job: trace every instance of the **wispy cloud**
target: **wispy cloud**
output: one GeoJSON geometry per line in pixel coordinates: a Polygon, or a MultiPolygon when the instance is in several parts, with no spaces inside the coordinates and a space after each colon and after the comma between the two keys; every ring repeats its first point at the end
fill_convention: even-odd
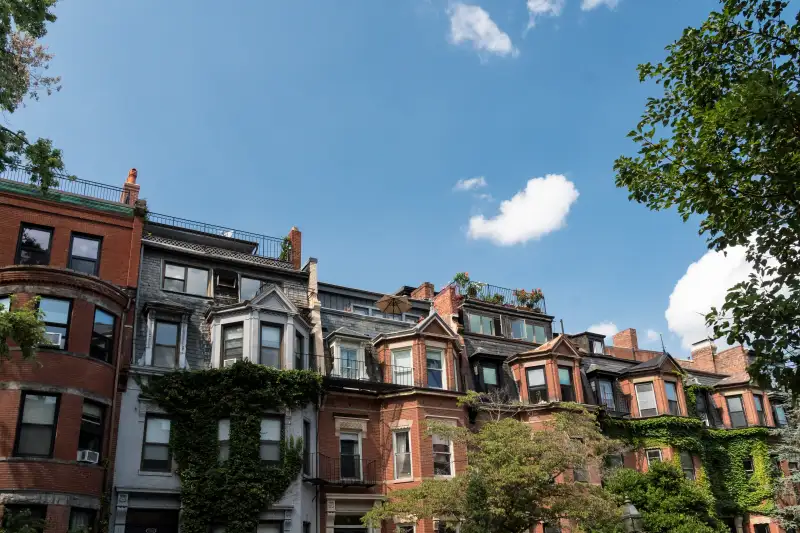
{"type": "Polygon", "coordinates": [[[605,336],[609,345],[611,342],[611,337],[619,331],[617,325],[614,323],[609,321],[605,321],[589,326],[588,331],[594,333],[601,334],[605,336]]]}
{"type": "Polygon", "coordinates": [[[543,236],[564,227],[571,206],[577,199],[579,194],[574,184],[561,175],[549,174],[544,177],[530,179],[525,188],[510,199],[502,201],[499,207],[499,212],[495,217],[487,218],[482,215],[473,216],[469,221],[468,236],[473,239],[488,239],[498,245],[507,246],[524,243],[533,240],[537,240],[543,236]]]}
{"type": "MultiPolygon", "coordinates": [[[[529,14],[529,21],[528,28],[531,28],[535,25],[536,19],[545,16],[558,17],[561,13],[565,4],[565,0],[527,0],[527,7],[529,14]]],[[[584,2],[591,1],[599,1],[597,0],[584,0],[584,2]]]]}
{"type": "Polygon", "coordinates": [[[581,6],[581,10],[588,11],[604,5],[610,9],[614,8],[619,4],[619,0],[583,0],[581,6]]]}
{"type": "Polygon", "coordinates": [[[500,29],[487,12],[478,6],[460,3],[456,3],[448,9],[451,24],[450,33],[450,39],[453,44],[471,43],[474,49],[481,53],[486,52],[501,56],[517,56],[518,50],[514,47],[509,35],[500,29]]]}
{"type": "Polygon", "coordinates": [[[461,179],[457,181],[454,187],[454,191],[466,191],[475,190],[481,188],[486,187],[488,183],[483,176],[478,176],[480,177],[476,177],[465,179],[461,179]]]}
{"type": "Polygon", "coordinates": [[[493,196],[491,194],[487,193],[483,193],[479,194],[476,194],[475,197],[476,199],[489,202],[493,202],[494,200],[493,196]]]}

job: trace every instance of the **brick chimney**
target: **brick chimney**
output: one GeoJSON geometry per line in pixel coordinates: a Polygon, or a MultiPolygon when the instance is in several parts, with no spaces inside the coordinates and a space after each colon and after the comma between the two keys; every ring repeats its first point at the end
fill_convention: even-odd
{"type": "Polygon", "coordinates": [[[732,374],[747,371],[749,364],[749,358],[748,354],[740,344],[720,352],[716,356],[716,366],[718,373],[725,374],[732,374]]]}
{"type": "Polygon", "coordinates": [[[433,306],[438,314],[443,318],[454,331],[458,330],[457,318],[458,314],[458,306],[460,302],[459,296],[456,293],[456,289],[454,285],[450,284],[440,291],[433,299],[433,306]]]}
{"type": "Polygon", "coordinates": [[[614,346],[620,348],[625,348],[633,350],[638,350],[638,339],[636,330],[632,328],[627,329],[619,332],[612,336],[614,346]]]}
{"type": "Polygon", "coordinates": [[[423,282],[422,284],[411,292],[410,297],[413,299],[418,299],[431,300],[435,296],[434,285],[429,282],[423,282]]]}
{"type": "Polygon", "coordinates": [[[288,237],[291,243],[292,249],[292,256],[291,261],[294,268],[299,270],[301,268],[302,248],[302,235],[300,230],[296,227],[292,227],[289,233],[288,237]]]}
{"type": "Polygon", "coordinates": [[[136,167],[129,170],[129,172],[126,181],[123,186],[123,192],[121,193],[120,202],[133,206],[138,199],[139,195],[140,187],[136,182],[138,175],[136,167]]]}
{"type": "Polygon", "coordinates": [[[692,344],[691,351],[691,359],[693,362],[692,368],[698,370],[717,373],[716,356],[717,349],[715,344],[711,339],[706,339],[692,344]]]}

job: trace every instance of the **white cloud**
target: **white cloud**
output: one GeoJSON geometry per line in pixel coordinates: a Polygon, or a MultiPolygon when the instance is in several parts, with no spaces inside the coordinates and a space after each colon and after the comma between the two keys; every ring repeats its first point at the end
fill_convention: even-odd
{"type": "Polygon", "coordinates": [[[607,344],[611,344],[611,337],[619,331],[615,323],[608,321],[590,325],[587,331],[594,333],[601,334],[605,336],[607,341],[607,344]]]}
{"type": "Polygon", "coordinates": [[[469,41],[475,49],[481,52],[487,52],[502,56],[516,56],[518,52],[507,33],[503,32],[491,18],[480,6],[457,3],[448,9],[451,24],[450,39],[454,44],[460,44],[469,41]]]}
{"type": "Polygon", "coordinates": [[[467,191],[485,187],[488,185],[484,177],[480,176],[481,177],[477,177],[466,179],[462,179],[458,180],[454,187],[454,190],[459,191],[467,191]]]}
{"type": "Polygon", "coordinates": [[[564,226],[571,206],[577,199],[579,194],[574,184],[560,174],[549,174],[542,178],[533,178],[528,181],[525,189],[514,195],[511,199],[502,201],[497,216],[488,219],[481,215],[473,216],[469,221],[468,236],[473,239],[488,239],[499,245],[508,246],[535,240],[564,226]]]}
{"type": "MultiPolygon", "coordinates": [[[[551,16],[556,17],[560,15],[565,4],[565,0],[527,0],[527,7],[529,14],[529,22],[528,27],[530,28],[535,25],[536,18],[544,16],[551,16]]],[[[598,1],[596,0],[584,0],[584,2],[591,1],[598,1]]]]}
{"type": "Polygon", "coordinates": [[[488,202],[493,202],[494,200],[493,196],[491,194],[485,193],[481,193],[483,194],[476,194],[475,197],[479,200],[487,201],[488,202]]]}
{"type": "Polygon", "coordinates": [[[680,337],[684,348],[689,349],[692,343],[705,339],[710,335],[706,326],[704,316],[712,306],[718,307],[722,305],[728,289],[748,276],[753,268],[745,259],[745,247],[737,246],[727,249],[727,255],[722,252],[709,251],[697,261],[691,264],[684,275],[677,282],[670,296],[669,305],[665,313],[669,329],[680,337]]]}
{"type": "Polygon", "coordinates": [[[588,11],[594,9],[602,5],[604,5],[611,9],[615,8],[618,4],[620,0],[583,0],[581,6],[581,10],[588,11]]]}
{"type": "Polygon", "coordinates": [[[646,332],[646,338],[647,342],[651,343],[660,340],[660,333],[652,329],[648,329],[646,332]]]}

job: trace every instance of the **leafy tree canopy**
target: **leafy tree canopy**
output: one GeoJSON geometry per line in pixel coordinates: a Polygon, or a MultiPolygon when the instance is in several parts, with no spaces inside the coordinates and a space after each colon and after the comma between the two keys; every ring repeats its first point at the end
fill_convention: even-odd
{"type": "Polygon", "coordinates": [[[721,6],[698,28],[686,28],[679,40],[668,46],[664,62],[639,65],[640,81],[654,81],[663,88],[663,95],[648,99],[640,123],[629,135],[639,146],[638,155],[615,160],[616,186],[629,188],[630,198],[656,210],[675,208],[685,221],[696,215],[701,216],[699,233],[706,236],[709,248],[722,251],[732,246],[744,246],[754,270],[747,280],[730,288],[723,305],[705,317],[719,337],[751,347],[757,356],[751,371],[763,379],[771,377],[794,391],[800,390],[800,180],[800,96],[800,27],[797,12],[789,12],[787,0],[721,0],[721,6]]]}
{"type": "Polygon", "coordinates": [[[24,307],[16,308],[12,311],[5,309],[4,303],[0,303],[0,361],[10,358],[10,353],[8,341],[10,339],[20,348],[23,358],[30,359],[35,355],[36,348],[41,344],[45,344],[44,334],[45,330],[42,320],[42,312],[36,308],[36,300],[31,300],[24,307]]]}
{"type": "MultiPolygon", "coordinates": [[[[797,489],[800,485],[800,471],[795,470],[784,476],[781,471],[776,478],[776,488],[775,492],[779,504],[774,516],[779,520],[781,526],[787,530],[800,528],[800,493],[797,489]]],[[[775,431],[779,439],[779,444],[773,449],[778,456],[779,460],[800,464],[800,408],[796,407],[787,412],[788,425],[775,431]]]]}
{"type": "Polygon", "coordinates": [[[448,436],[458,443],[467,444],[468,465],[457,463],[456,476],[451,479],[424,480],[415,488],[391,491],[387,502],[369,512],[364,522],[372,524],[410,517],[416,519],[433,518],[460,521],[462,533],[523,533],[540,523],[558,524],[561,518],[573,520],[582,531],[612,531],[619,523],[618,507],[612,496],[596,485],[572,481],[571,469],[598,466],[602,458],[617,444],[601,434],[593,416],[584,411],[560,413],[538,430],[512,418],[486,422],[475,434],[463,428],[428,423],[428,432],[448,436]]]}

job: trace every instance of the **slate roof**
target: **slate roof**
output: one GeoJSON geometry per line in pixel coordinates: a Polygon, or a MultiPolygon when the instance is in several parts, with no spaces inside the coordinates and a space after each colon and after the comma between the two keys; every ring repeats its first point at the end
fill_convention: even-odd
{"type": "Polygon", "coordinates": [[[738,372],[722,379],[716,383],[719,386],[739,384],[749,384],[751,380],[750,376],[748,372],[738,372]]]}
{"type": "Polygon", "coordinates": [[[345,327],[340,327],[335,330],[327,335],[326,339],[336,336],[340,336],[354,338],[358,338],[368,340],[372,337],[356,331],[345,327]]]}
{"type": "Polygon", "coordinates": [[[144,233],[142,240],[145,243],[150,243],[159,245],[179,248],[224,259],[243,261],[258,265],[267,266],[288,270],[295,271],[291,263],[280,261],[276,259],[243,253],[222,248],[172,239],[153,234],[144,233]]]}
{"type": "Polygon", "coordinates": [[[622,373],[633,366],[635,366],[634,362],[627,360],[610,357],[582,356],[583,367],[588,371],[591,370],[601,370],[616,373],[622,373]]]}
{"type": "Polygon", "coordinates": [[[708,386],[715,386],[721,380],[722,376],[718,376],[706,374],[697,373],[691,372],[687,372],[689,379],[688,381],[696,380],[699,385],[708,386]]]}

